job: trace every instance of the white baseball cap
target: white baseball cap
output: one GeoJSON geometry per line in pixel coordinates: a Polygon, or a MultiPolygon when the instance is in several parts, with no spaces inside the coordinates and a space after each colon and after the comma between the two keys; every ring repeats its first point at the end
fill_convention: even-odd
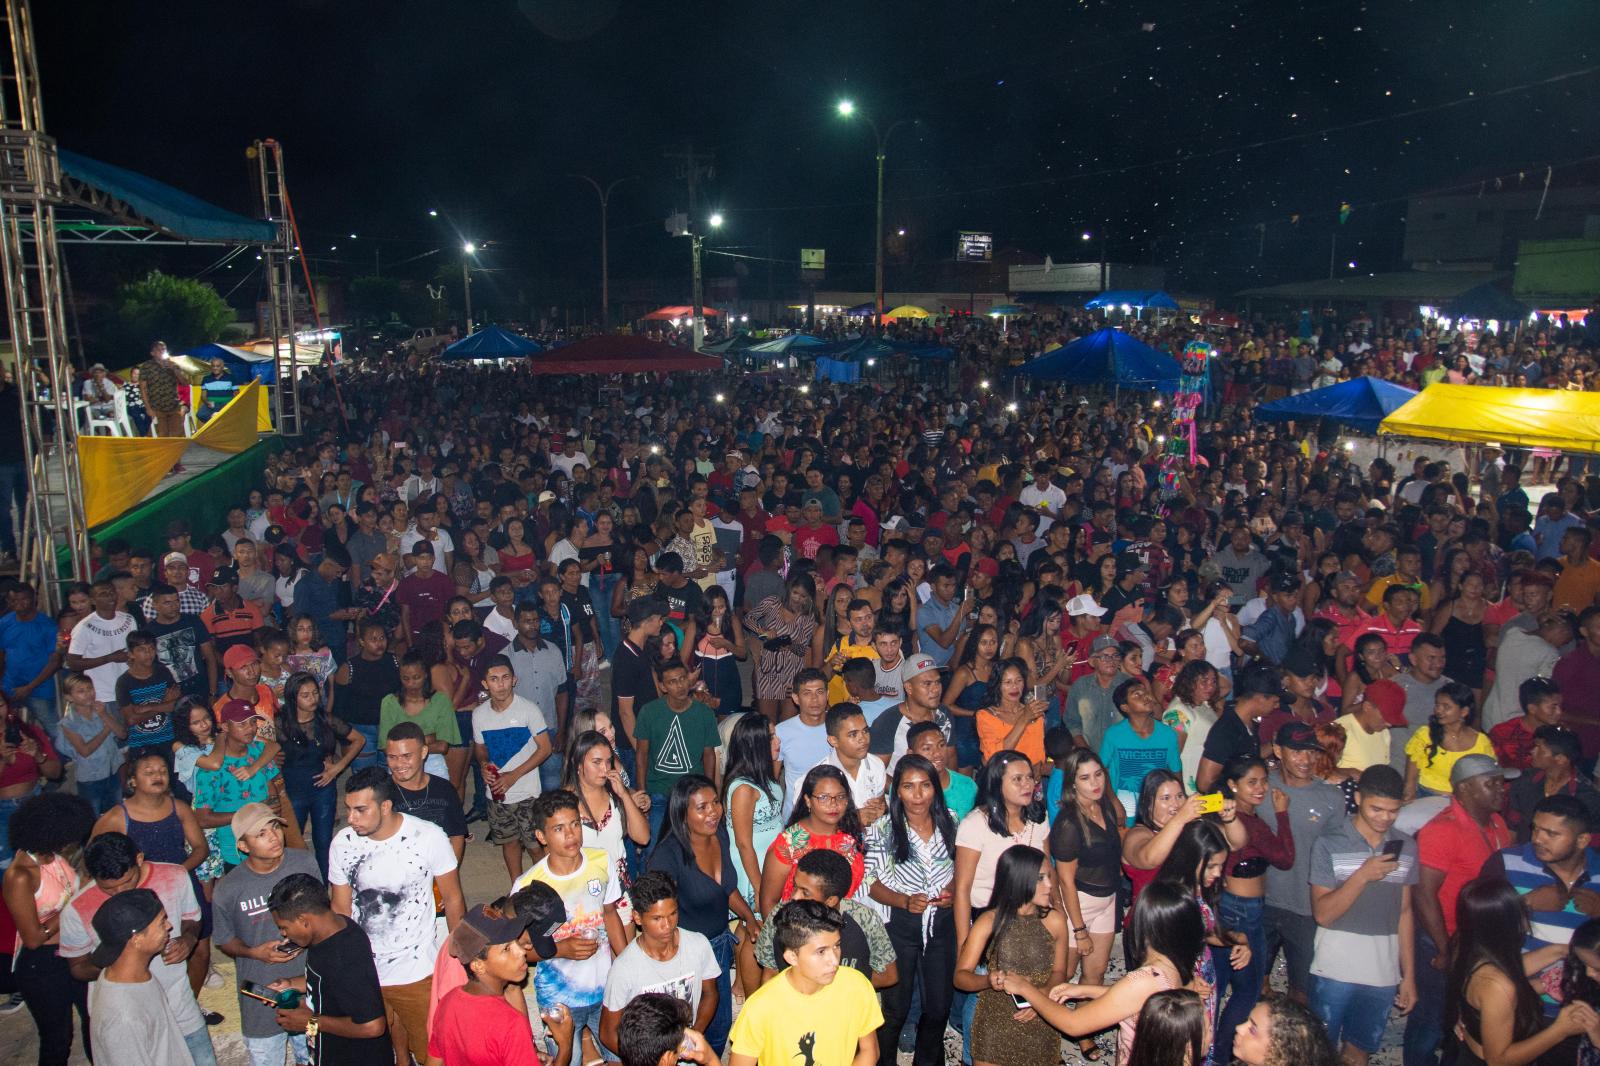
{"type": "Polygon", "coordinates": [[[1074,617],[1087,615],[1097,617],[1103,616],[1106,612],[1106,608],[1102,607],[1096,603],[1092,596],[1084,593],[1071,598],[1066,605],[1067,614],[1074,617]]]}

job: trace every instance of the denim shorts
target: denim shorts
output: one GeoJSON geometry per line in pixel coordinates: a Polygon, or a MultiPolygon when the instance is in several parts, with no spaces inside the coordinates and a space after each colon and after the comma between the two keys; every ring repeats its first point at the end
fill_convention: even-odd
{"type": "Polygon", "coordinates": [[[1397,992],[1397,986],[1373,986],[1351,983],[1313,975],[1309,1006],[1326,1027],[1335,1047],[1346,1042],[1369,1054],[1376,1052],[1380,1046],[1397,992]]]}

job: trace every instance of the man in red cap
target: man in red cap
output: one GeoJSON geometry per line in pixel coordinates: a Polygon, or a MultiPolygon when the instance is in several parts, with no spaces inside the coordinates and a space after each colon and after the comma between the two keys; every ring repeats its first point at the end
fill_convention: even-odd
{"type": "Polygon", "coordinates": [[[241,699],[228,699],[219,710],[222,762],[219,769],[197,769],[193,808],[202,827],[216,830],[215,837],[225,870],[230,870],[241,862],[233,833],[232,815],[248,803],[265,802],[280,818],[290,809],[284,797],[284,784],[277,769],[265,754],[265,744],[256,738],[260,716],[254,704],[241,699]],[[248,771],[242,779],[233,772],[237,769],[248,771]]]}
{"type": "Polygon", "coordinates": [[[1380,679],[1367,685],[1362,701],[1348,713],[1333,722],[1346,732],[1345,747],[1337,765],[1341,769],[1364,770],[1371,765],[1390,764],[1391,729],[1398,729],[1409,735],[1404,711],[1406,699],[1405,691],[1392,680],[1380,679]]]}
{"type": "Polygon", "coordinates": [[[276,716],[277,702],[271,688],[260,680],[261,664],[255,651],[250,645],[236,645],[223,654],[223,665],[229,686],[213,704],[213,711],[219,714],[225,704],[232,700],[239,700],[252,705],[258,717],[270,721],[276,716]]]}

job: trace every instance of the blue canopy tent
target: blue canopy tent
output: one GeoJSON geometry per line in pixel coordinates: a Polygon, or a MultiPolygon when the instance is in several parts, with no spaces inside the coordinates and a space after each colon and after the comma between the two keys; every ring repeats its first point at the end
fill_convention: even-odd
{"type": "Polygon", "coordinates": [[[877,312],[876,305],[870,302],[854,306],[846,310],[844,313],[847,317],[873,317],[877,312]]]}
{"type": "Polygon", "coordinates": [[[141,174],[61,149],[58,156],[64,176],[107,194],[161,230],[195,240],[210,240],[245,243],[274,244],[279,238],[278,226],[273,222],[251,219],[219,207],[141,174]]]}
{"type": "Polygon", "coordinates": [[[1305,392],[1258,406],[1254,416],[1260,420],[1274,422],[1327,418],[1362,433],[1375,434],[1383,419],[1417,395],[1415,391],[1369,375],[1305,392]]]}
{"type": "Polygon", "coordinates": [[[1149,308],[1155,309],[1178,310],[1178,305],[1174,299],[1164,292],[1152,290],[1109,290],[1085,302],[1084,307],[1095,309],[1112,309],[1126,306],[1138,310],[1149,308]]]}
{"type": "Polygon", "coordinates": [[[458,361],[529,357],[543,351],[544,347],[529,339],[491,325],[447,347],[438,357],[442,361],[458,361]]]}
{"type": "Polygon", "coordinates": [[[1520,323],[1529,316],[1531,308],[1515,299],[1492,283],[1486,283],[1468,290],[1455,297],[1442,307],[1440,312],[1442,316],[1454,320],[1467,319],[1482,322],[1493,320],[1502,323],[1520,323]]]}
{"type": "Polygon", "coordinates": [[[1016,374],[1047,380],[1161,390],[1165,392],[1175,392],[1182,369],[1175,359],[1120,330],[1108,327],[1096,331],[1042,355],[1017,368],[1016,374]]]}
{"type": "Polygon", "coordinates": [[[791,354],[794,349],[824,348],[829,343],[814,336],[802,333],[794,333],[749,346],[746,351],[749,355],[761,357],[785,356],[791,354]]]}
{"type": "Polygon", "coordinates": [[[699,351],[704,354],[725,356],[743,351],[755,345],[756,341],[746,333],[736,333],[719,341],[702,345],[699,351]]]}

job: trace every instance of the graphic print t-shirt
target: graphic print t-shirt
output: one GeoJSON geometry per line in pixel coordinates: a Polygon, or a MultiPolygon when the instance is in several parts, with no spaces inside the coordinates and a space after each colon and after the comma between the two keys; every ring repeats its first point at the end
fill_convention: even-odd
{"type": "Polygon", "coordinates": [[[859,1039],[882,1025],[882,1014],[870,981],[856,969],[841,967],[832,982],[812,995],[803,995],[792,986],[785,970],[749,997],[732,1027],[730,1049],[733,1054],[750,1056],[760,1063],[809,1064],[813,1066],[838,1066],[853,1061],[859,1039]]]}
{"type": "Polygon", "coordinates": [[[603,1006],[619,1013],[638,995],[646,993],[662,993],[689,1003],[692,1012],[698,1011],[703,981],[715,979],[721,972],[708,940],[702,935],[691,930],[679,929],[679,952],[670,960],[663,963],[646,954],[637,937],[615,960],[606,981],[603,1006]]]}
{"type": "Polygon", "coordinates": [[[384,986],[410,985],[431,975],[437,951],[434,935],[434,879],[457,869],[455,854],[442,830],[432,823],[403,814],[401,828],[384,841],[357,835],[348,825],[335,836],[330,849],[328,882],[351,887],[352,914],[370,941],[379,979],[384,986]]]}
{"type": "MultiPolygon", "coordinates": [[[[131,706],[146,706],[163,703],[168,686],[176,684],[176,680],[168,669],[158,662],[152,665],[152,675],[142,680],[126,672],[116,681],[116,701],[119,707],[131,706]]],[[[170,713],[163,713],[130,726],[127,742],[128,748],[137,748],[159,743],[170,743],[174,738],[170,713]]]]}
{"type": "Polygon", "coordinates": [[[694,700],[683,712],[674,713],[662,698],[646,703],[638,715],[635,726],[635,738],[649,741],[649,760],[644,787],[653,795],[666,796],[677,780],[688,774],[703,772],[702,753],[708,747],[715,748],[720,740],[714,713],[704,704],[694,700]]]}
{"type": "Polygon", "coordinates": [[[598,950],[587,959],[552,959],[541,962],[534,972],[534,984],[539,1003],[543,1005],[565,1004],[571,1011],[601,1004],[606,980],[613,958],[604,923],[604,906],[616,904],[621,894],[607,851],[596,848],[583,848],[581,866],[571,875],[557,875],[550,870],[548,855],[515,881],[514,892],[536,881],[547,884],[561,896],[565,906],[566,921],[552,934],[556,941],[585,936],[598,941],[598,950]]]}
{"type": "MultiPolygon", "coordinates": [[[[535,755],[538,735],[549,731],[543,713],[529,701],[519,696],[514,696],[505,710],[495,711],[487,699],[473,711],[472,723],[475,742],[485,746],[491,763],[503,770],[515,769],[535,755]]],[[[524,775],[513,783],[506,793],[505,802],[514,803],[540,796],[540,774],[535,771],[524,775]]]]}
{"type": "Polygon", "coordinates": [[[212,639],[195,615],[180,615],[179,620],[173,623],[149,622],[145,628],[155,636],[158,661],[170,670],[184,695],[203,700],[208,697],[208,680],[204,671],[200,647],[212,639]]]}

